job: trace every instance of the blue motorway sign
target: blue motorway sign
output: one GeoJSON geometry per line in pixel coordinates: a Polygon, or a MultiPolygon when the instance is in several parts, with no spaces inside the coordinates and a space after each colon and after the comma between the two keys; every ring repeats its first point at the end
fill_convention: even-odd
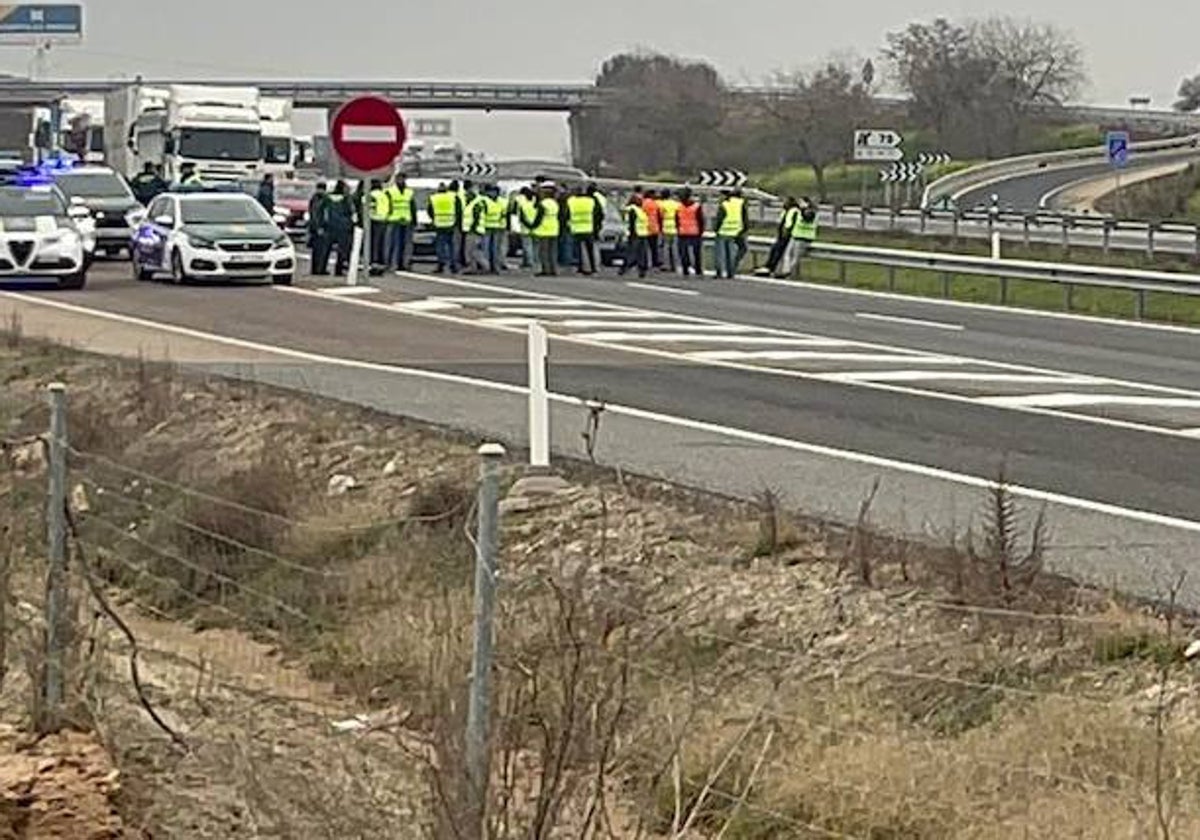
{"type": "Polygon", "coordinates": [[[1128,163],[1129,149],[1129,133],[1124,131],[1112,131],[1107,134],[1106,142],[1107,156],[1110,165],[1118,168],[1123,167],[1128,163]]]}
{"type": "Polygon", "coordinates": [[[78,4],[0,4],[0,40],[23,39],[35,39],[43,37],[62,38],[81,38],[83,33],[83,15],[82,6],[78,4]]]}

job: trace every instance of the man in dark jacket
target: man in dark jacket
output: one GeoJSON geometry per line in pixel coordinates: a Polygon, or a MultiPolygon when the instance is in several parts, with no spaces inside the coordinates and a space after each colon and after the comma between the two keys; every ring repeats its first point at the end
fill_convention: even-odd
{"type": "Polygon", "coordinates": [[[263,208],[268,214],[273,214],[275,207],[275,187],[272,173],[265,173],[257,189],[257,200],[263,208]]]}
{"type": "Polygon", "coordinates": [[[348,269],[352,247],[355,222],[354,202],[347,185],[344,181],[339,180],[326,202],[323,223],[328,233],[331,243],[337,252],[335,267],[335,276],[345,276],[348,269]]]}
{"type": "Polygon", "coordinates": [[[324,217],[328,198],[326,182],[319,182],[308,202],[308,220],[307,224],[308,240],[312,261],[312,274],[317,275],[327,275],[330,250],[330,242],[328,232],[324,224],[324,217]]]}
{"type": "Polygon", "coordinates": [[[149,161],[144,164],[143,171],[137,174],[131,181],[130,185],[136,199],[144,205],[148,205],[155,197],[168,189],[168,184],[161,176],[155,164],[149,161]]]}

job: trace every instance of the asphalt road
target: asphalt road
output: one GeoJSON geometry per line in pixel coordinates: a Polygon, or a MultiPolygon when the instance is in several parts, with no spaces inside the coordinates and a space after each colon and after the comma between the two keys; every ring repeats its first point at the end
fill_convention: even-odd
{"type": "MultiPolygon", "coordinates": [[[[625,278],[435,277],[420,273],[376,278],[353,294],[302,277],[299,289],[179,287],[135,282],[124,264],[101,264],[83,293],[35,292],[6,300],[117,314],[133,325],[161,324],[370,365],[396,365],[523,387],[526,375],[524,330],[534,318],[550,331],[549,387],[557,394],[618,405],[760,437],[799,442],[805,447],[984,479],[1000,472],[1018,486],[1086,502],[1085,509],[1133,511],[1157,528],[1157,516],[1190,521],[1200,509],[1200,389],[1200,331],[1156,328],[769,282],[625,278]]],[[[783,461],[755,452],[718,456],[684,456],[672,470],[703,476],[721,466],[708,484],[736,474],[737,490],[753,483],[745,469],[765,477],[783,461]]],[[[630,464],[657,463],[663,449],[647,431],[628,443],[630,464]]],[[[923,490],[907,490],[906,506],[914,524],[935,518],[923,490]]],[[[509,409],[472,413],[472,424],[487,428],[489,415],[511,427],[509,409]]],[[[376,391],[384,369],[352,373],[363,390],[376,391]]],[[[1123,525],[1104,537],[1103,553],[1122,552],[1123,525]]],[[[350,373],[340,372],[317,390],[341,394],[350,373]]],[[[821,492],[831,500],[845,493],[835,475],[821,492]]],[[[1080,545],[1094,526],[1080,526],[1063,538],[1080,545]]],[[[796,495],[811,500],[816,488],[802,487],[796,495]]],[[[1182,537],[1173,530],[1155,540],[1182,537]]]]}
{"type": "MultiPolygon", "coordinates": [[[[1000,207],[1023,211],[1033,211],[1039,208],[1041,200],[1050,192],[1071,183],[1096,177],[1113,170],[1106,162],[1066,167],[1048,168],[974,189],[959,196],[956,201],[960,207],[969,208],[990,205],[992,195],[998,196],[1000,207]]],[[[1196,149],[1185,152],[1173,152],[1164,154],[1132,156],[1127,170],[1133,170],[1143,166],[1155,166],[1176,160],[1196,159],[1197,155],[1196,149]]]]}

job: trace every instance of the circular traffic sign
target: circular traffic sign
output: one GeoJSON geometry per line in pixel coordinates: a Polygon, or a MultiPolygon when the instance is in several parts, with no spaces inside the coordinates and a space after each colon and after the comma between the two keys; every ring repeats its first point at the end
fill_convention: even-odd
{"type": "Polygon", "coordinates": [[[341,161],[350,168],[365,173],[375,172],[391,166],[402,151],[406,138],[406,129],[400,113],[392,103],[378,96],[362,96],[351,100],[342,105],[334,115],[330,131],[333,148],[341,161]]]}

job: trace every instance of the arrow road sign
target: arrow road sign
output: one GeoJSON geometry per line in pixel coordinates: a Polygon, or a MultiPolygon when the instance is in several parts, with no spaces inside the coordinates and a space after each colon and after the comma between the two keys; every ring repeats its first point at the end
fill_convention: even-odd
{"type": "Polygon", "coordinates": [[[376,96],[364,96],[350,100],[339,108],[332,121],[330,132],[332,144],[340,160],[351,169],[364,173],[373,173],[390,167],[402,151],[406,138],[406,129],[400,114],[394,105],[387,100],[376,96]]]}
{"type": "Polygon", "coordinates": [[[922,176],[924,168],[922,164],[917,162],[897,162],[891,167],[880,171],[880,180],[886,182],[915,182],[922,176]]]}
{"type": "Polygon", "coordinates": [[[477,176],[490,177],[497,175],[497,167],[490,163],[474,162],[462,163],[462,174],[468,176],[477,176]]]}
{"type": "Polygon", "coordinates": [[[902,160],[903,154],[899,149],[903,139],[902,135],[896,131],[888,129],[857,129],[854,133],[853,147],[855,160],[902,160]]]}
{"type": "Polygon", "coordinates": [[[1112,131],[1107,134],[1106,141],[1107,158],[1112,167],[1121,168],[1127,165],[1129,154],[1129,133],[1124,131],[1112,131]]]}
{"type": "Polygon", "coordinates": [[[740,187],[746,182],[747,176],[745,172],[734,170],[706,170],[701,172],[698,179],[701,186],[725,187],[740,187]]]}
{"type": "Polygon", "coordinates": [[[924,166],[939,165],[945,164],[951,162],[952,158],[950,154],[942,152],[932,153],[923,152],[918,155],[918,163],[924,166]]]}

